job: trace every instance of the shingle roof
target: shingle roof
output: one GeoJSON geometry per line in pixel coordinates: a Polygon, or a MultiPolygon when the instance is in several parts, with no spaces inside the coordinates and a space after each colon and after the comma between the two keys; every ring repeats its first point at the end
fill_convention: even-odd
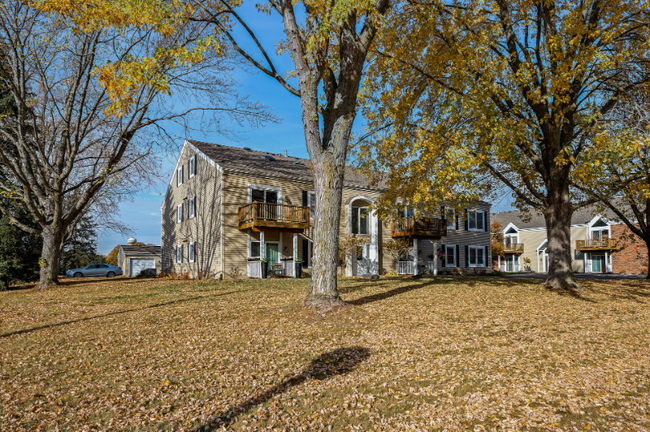
{"type": "Polygon", "coordinates": [[[152,255],[161,256],[161,250],[162,250],[161,246],[151,246],[147,245],[143,246],[139,245],[120,245],[126,256],[127,255],[152,255]]]}
{"type": "MultiPolygon", "coordinates": [[[[492,213],[491,218],[492,222],[500,222],[504,229],[509,223],[513,223],[518,229],[545,228],[545,220],[542,214],[534,211],[529,212],[530,220],[525,222],[521,219],[522,213],[517,210],[504,212],[492,213]]],[[[571,220],[571,225],[577,225],[588,224],[595,216],[600,215],[610,219],[615,219],[616,216],[610,209],[600,210],[592,206],[581,208],[575,211],[571,220]]]]}
{"type": "MultiPolygon", "coordinates": [[[[224,169],[225,173],[242,173],[255,175],[270,176],[294,180],[313,181],[313,173],[310,160],[274,153],[258,151],[209,143],[193,140],[186,141],[224,169]],[[275,160],[266,160],[271,157],[275,160]]],[[[377,186],[371,185],[368,179],[351,167],[346,167],[344,186],[351,187],[382,190],[387,189],[383,183],[377,186]]]]}

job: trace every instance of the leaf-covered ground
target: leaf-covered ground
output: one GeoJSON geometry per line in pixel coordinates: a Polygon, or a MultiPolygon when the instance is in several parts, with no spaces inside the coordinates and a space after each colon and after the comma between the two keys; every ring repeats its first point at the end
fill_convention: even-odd
{"type": "Polygon", "coordinates": [[[586,292],[580,297],[564,296],[543,289],[540,281],[441,277],[437,279],[403,280],[342,279],[343,298],[354,305],[322,318],[299,307],[309,281],[285,279],[208,283],[187,281],[126,279],[74,281],[42,293],[32,289],[0,293],[0,430],[244,430],[601,430],[650,430],[650,286],[644,282],[582,282],[586,292]]]}

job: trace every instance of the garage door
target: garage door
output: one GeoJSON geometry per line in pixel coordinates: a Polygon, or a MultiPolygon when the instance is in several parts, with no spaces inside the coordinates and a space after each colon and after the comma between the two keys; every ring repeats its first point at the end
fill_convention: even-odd
{"type": "Polygon", "coordinates": [[[142,270],[151,269],[155,269],[155,259],[139,259],[131,258],[129,268],[130,269],[129,276],[135,276],[139,275],[142,270]]]}

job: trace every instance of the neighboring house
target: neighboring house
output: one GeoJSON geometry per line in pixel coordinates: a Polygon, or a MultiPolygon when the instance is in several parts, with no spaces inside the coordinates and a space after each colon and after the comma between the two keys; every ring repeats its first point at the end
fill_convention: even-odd
{"type": "Polygon", "coordinates": [[[157,275],[161,270],[161,246],[135,245],[121,245],[117,257],[118,266],[121,267],[125,276],[138,276],[141,271],[153,269],[157,275]]]}
{"type": "MultiPolygon", "coordinates": [[[[582,208],[573,213],[570,227],[571,243],[572,270],[577,273],[602,273],[607,272],[641,274],[647,272],[647,253],[643,242],[633,240],[629,230],[624,224],[614,222],[616,216],[609,210],[598,212],[591,208],[582,208]]],[[[533,213],[524,221],[519,211],[511,211],[491,214],[493,222],[500,222],[502,226],[502,233],[504,237],[505,255],[504,259],[498,258],[498,266],[501,271],[508,272],[526,271],[535,272],[547,272],[549,263],[547,248],[547,233],[543,216],[533,213]]]]}
{"type": "MultiPolygon", "coordinates": [[[[243,148],[236,148],[186,139],[162,205],[162,267],[164,271],[174,271],[194,277],[261,277],[261,258],[267,258],[269,267],[286,276],[293,276],[296,258],[304,260],[303,267],[309,271],[312,264],[312,238],[315,203],[313,176],[309,160],[243,148]]],[[[342,234],[355,234],[368,239],[346,266],[348,275],[379,274],[399,268],[382,251],[382,245],[393,237],[406,237],[413,240],[419,253],[419,266],[404,267],[404,272],[414,272],[425,265],[427,255],[433,254],[434,244],[424,239],[438,241],[455,254],[442,264],[450,267],[458,265],[485,269],[489,267],[489,203],[479,203],[454,224],[454,228],[447,231],[447,222],[439,218],[417,218],[406,214],[392,225],[383,223],[369,207],[385,190],[384,185],[374,186],[350,168],[345,173],[340,230],[342,234]]]]}

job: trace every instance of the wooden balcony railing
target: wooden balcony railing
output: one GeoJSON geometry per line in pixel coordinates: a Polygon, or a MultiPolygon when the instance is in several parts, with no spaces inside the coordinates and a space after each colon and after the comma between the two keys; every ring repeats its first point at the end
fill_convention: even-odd
{"type": "Polygon", "coordinates": [[[238,218],[240,230],[251,229],[258,231],[286,231],[299,232],[310,227],[310,207],[255,202],[245,206],[239,207],[238,218]]]}
{"type": "Polygon", "coordinates": [[[524,252],[524,244],[522,243],[512,243],[508,244],[505,244],[504,248],[504,252],[507,253],[515,253],[519,254],[524,252]]]}
{"type": "Polygon", "coordinates": [[[398,219],[391,222],[391,233],[392,237],[433,238],[438,238],[447,235],[447,223],[446,219],[428,218],[407,217],[398,219]]]}
{"type": "Polygon", "coordinates": [[[607,237],[602,239],[598,239],[576,240],[576,249],[580,251],[612,250],[616,248],[616,241],[607,237]]]}

